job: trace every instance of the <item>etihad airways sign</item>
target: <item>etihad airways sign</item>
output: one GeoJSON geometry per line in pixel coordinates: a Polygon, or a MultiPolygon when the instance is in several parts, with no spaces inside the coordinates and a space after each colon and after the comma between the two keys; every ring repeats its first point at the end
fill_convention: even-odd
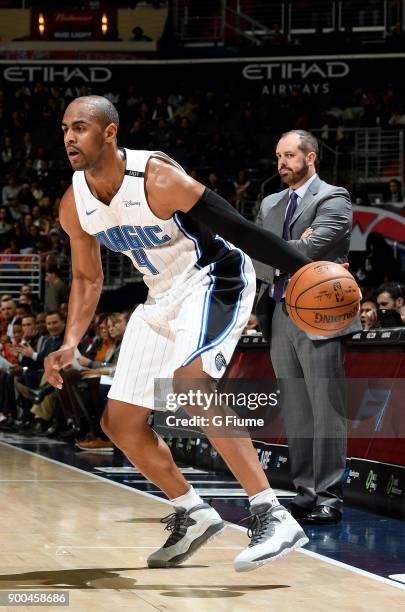
{"type": "Polygon", "coordinates": [[[72,82],[91,83],[103,83],[111,80],[112,76],[112,71],[108,67],[100,66],[80,66],[82,67],[56,65],[46,66],[42,65],[38,66],[32,65],[27,66],[10,66],[4,69],[3,76],[6,81],[13,82],[26,82],[31,83],[39,81],[47,83],[68,83],[72,82]]]}
{"type": "Polygon", "coordinates": [[[307,95],[330,94],[332,79],[341,79],[350,74],[350,67],[348,63],[341,61],[298,61],[255,63],[245,65],[242,70],[242,76],[251,83],[260,86],[262,94],[283,96],[298,91],[307,95]]]}
{"type": "Polygon", "coordinates": [[[300,61],[292,62],[256,63],[244,66],[242,73],[245,78],[251,80],[266,80],[285,81],[295,79],[307,79],[311,77],[318,79],[343,78],[348,75],[350,71],[350,67],[346,62],[336,61],[308,62],[300,61]]]}

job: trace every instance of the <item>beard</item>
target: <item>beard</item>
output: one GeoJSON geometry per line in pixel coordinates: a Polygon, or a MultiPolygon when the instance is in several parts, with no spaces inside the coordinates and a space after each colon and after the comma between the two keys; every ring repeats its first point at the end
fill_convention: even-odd
{"type": "Polygon", "coordinates": [[[304,178],[305,178],[308,173],[309,166],[306,160],[304,160],[301,167],[298,170],[294,171],[288,168],[284,168],[283,170],[290,170],[287,174],[282,175],[279,170],[279,173],[283,182],[288,186],[293,185],[299,182],[304,178]]]}

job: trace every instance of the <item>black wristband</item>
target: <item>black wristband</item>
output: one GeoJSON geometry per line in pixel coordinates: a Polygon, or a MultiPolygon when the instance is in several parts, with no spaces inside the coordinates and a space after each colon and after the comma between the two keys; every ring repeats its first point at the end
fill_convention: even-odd
{"type": "Polygon", "coordinates": [[[200,199],[188,213],[194,219],[203,223],[213,231],[240,248],[253,258],[263,263],[279,269],[283,272],[294,273],[299,269],[313,260],[304,255],[277,235],[261,228],[238,213],[229,203],[216,193],[206,188],[200,199]]]}

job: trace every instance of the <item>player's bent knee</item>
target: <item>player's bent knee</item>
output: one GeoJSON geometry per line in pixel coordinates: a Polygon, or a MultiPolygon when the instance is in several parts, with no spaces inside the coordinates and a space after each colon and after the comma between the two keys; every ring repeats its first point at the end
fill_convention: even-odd
{"type": "Polygon", "coordinates": [[[174,392],[186,392],[189,390],[198,390],[206,391],[213,390],[218,382],[212,378],[202,370],[202,366],[193,362],[187,366],[181,367],[175,370],[173,376],[173,388],[174,392]]]}
{"type": "Polygon", "coordinates": [[[146,427],[149,427],[147,423],[150,412],[150,410],[115,400],[109,400],[107,405],[102,415],[100,423],[101,427],[104,432],[115,444],[121,448],[121,441],[130,438],[132,442],[138,438],[141,438],[146,427]]]}
{"type": "Polygon", "coordinates": [[[214,393],[216,388],[216,381],[207,375],[196,377],[191,371],[189,376],[186,375],[185,368],[181,368],[175,371],[173,381],[173,391],[177,396],[181,395],[188,398],[189,402],[186,407],[183,400],[181,405],[185,406],[185,409],[189,415],[206,407],[206,399],[209,395],[214,393]]]}

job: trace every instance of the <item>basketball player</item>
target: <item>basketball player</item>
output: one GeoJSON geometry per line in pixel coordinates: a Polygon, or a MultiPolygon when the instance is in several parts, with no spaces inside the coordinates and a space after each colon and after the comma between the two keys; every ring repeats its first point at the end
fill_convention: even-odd
{"type": "MultiPolygon", "coordinates": [[[[73,279],[70,297],[66,333],[63,347],[49,356],[46,362],[47,379],[59,389],[63,385],[59,370],[71,362],[77,345],[89,325],[97,306],[103,282],[100,254],[100,243],[112,250],[126,254],[143,274],[150,293],[146,302],[136,309],[127,326],[107,407],[102,418],[103,430],[141,472],[164,492],[173,503],[174,512],[164,520],[171,534],[165,544],[148,558],[149,567],[173,567],[184,561],[209,539],[224,529],[224,525],[218,513],[201,499],[176,466],[167,445],[148,425],[148,418],[154,407],[154,379],[173,379],[173,388],[185,391],[190,380],[199,379],[211,390],[211,383],[222,376],[251,312],[255,291],[255,276],[250,257],[227,241],[234,242],[257,259],[291,273],[311,261],[283,240],[245,220],[223,199],[187,175],[179,165],[162,153],[117,148],[118,114],[113,105],[103,97],[87,96],[75,99],[65,111],[62,126],[67,154],[74,170],[73,183],[64,195],[60,207],[60,220],[71,241],[73,279]]],[[[251,507],[250,545],[235,558],[236,571],[249,571],[306,544],[308,540],[298,523],[279,503],[265,475],[250,439],[236,439],[211,436],[210,440],[249,495],[251,507]]]]}

